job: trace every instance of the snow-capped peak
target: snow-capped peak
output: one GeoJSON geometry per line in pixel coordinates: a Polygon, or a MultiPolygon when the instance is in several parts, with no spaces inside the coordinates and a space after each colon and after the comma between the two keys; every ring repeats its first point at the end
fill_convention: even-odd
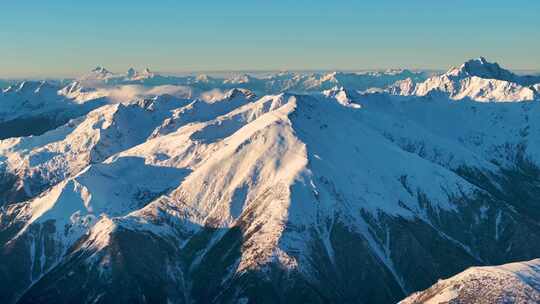
{"type": "Polygon", "coordinates": [[[493,63],[489,62],[483,57],[473,59],[469,60],[464,63],[458,68],[453,68],[446,74],[450,76],[461,77],[463,78],[475,76],[480,78],[502,80],[515,82],[517,77],[514,73],[502,68],[499,64],[495,62],[493,63]]]}
{"type": "Polygon", "coordinates": [[[98,66],[91,70],[92,73],[101,74],[105,74],[103,75],[109,74],[113,74],[110,71],[105,68],[101,66],[98,66]]]}
{"type": "Polygon", "coordinates": [[[93,69],[87,74],[80,78],[83,80],[105,80],[110,77],[114,74],[102,66],[98,66],[93,69]]]}
{"type": "Polygon", "coordinates": [[[150,78],[154,76],[154,75],[150,70],[149,68],[145,68],[142,72],[139,72],[132,67],[130,68],[129,68],[126,74],[127,79],[130,80],[140,80],[150,78]]]}
{"type": "Polygon", "coordinates": [[[409,83],[396,83],[391,87],[390,92],[405,95],[415,95],[424,96],[433,91],[445,92],[451,99],[460,100],[466,98],[477,101],[518,101],[535,100],[539,99],[538,94],[532,85],[536,83],[540,83],[540,77],[530,76],[521,76],[503,68],[499,64],[490,62],[483,57],[468,60],[459,67],[453,67],[448,72],[441,75],[436,75],[431,77],[425,81],[414,86],[409,83]]]}
{"type": "Polygon", "coordinates": [[[237,88],[236,88],[229,90],[226,94],[226,99],[231,100],[237,98],[254,99],[256,96],[253,92],[247,89],[237,88]]]}
{"type": "Polygon", "coordinates": [[[342,72],[335,71],[328,73],[322,76],[321,81],[322,82],[329,81],[338,82],[337,78],[340,77],[341,77],[345,74],[342,72]]]}
{"type": "Polygon", "coordinates": [[[354,102],[355,96],[356,98],[357,93],[347,89],[341,86],[342,87],[335,86],[334,88],[327,90],[323,91],[323,95],[330,98],[334,98],[337,102],[347,107],[356,108],[361,108],[361,105],[354,102]]]}
{"type": "Polygon", "coordinates": [[[208,82],[210,81],[210,77],[208,75],[204,74],[201,74],[197,76],[196,79],[197,82],[208,82]]]}

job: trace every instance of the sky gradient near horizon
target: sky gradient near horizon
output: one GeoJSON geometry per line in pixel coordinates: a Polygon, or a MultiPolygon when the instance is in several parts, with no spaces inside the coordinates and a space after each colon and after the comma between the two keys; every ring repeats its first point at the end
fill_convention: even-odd
{"type": "Polygon", "coordinates": [[[414,0],[406,1],[382,0],[377,1],[329,0],[266,1],[260,0],[212,1],[208,0],[190,1],[139,1],[107,1],[103,0],[85,1],[55,0],[47,1],[30,0],[3,2],[0,11],[0,78],[33,77],[69,77],[79,75],[100,64],[113,71],[124,71],[131,66],[173,73],[193,71],[258,70],[354,70],[384,68],[411,68],[444,69],[474,57],[483,56],[508,68],[540,70],[540,0],[491,1],[484,0],[470,1],[465,0],[443,1],[414,0]]]}

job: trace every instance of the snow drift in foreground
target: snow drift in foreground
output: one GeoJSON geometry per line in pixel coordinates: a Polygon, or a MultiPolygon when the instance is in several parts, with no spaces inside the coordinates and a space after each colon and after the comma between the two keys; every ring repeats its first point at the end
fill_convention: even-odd
{"type": "Polygon", "coordinates": [[[463,303],[494,304],[505,303],[528,304],[540,303],[540,258],[526,262],[519,262],[498,266],[476,267],[471,268],[459,274],[447,279],[438,281],[435,285],[424,291],[415,293],[399,303],[401,304],[422,304],[463,303]]]}

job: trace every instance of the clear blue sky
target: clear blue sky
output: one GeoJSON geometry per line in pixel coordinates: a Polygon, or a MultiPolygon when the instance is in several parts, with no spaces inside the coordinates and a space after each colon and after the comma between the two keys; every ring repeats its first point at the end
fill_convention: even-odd
{"type": "Polygon", "coordinates": [[[454,0],[450,1],[424,0],[399,1],[395,0],[362,1],[344,0],[303,0],[287,1],[257,0],[219,1],[197,0],[180,1],[98,0],[86,1],[64,0],[2,1],[0,9],[0,77],[51,76],[69,76],[81,74],[97,65],[102,65],[114,71],[124,71],[130,66],[168,72],[222,70],[335,69],[347,70],[398,67],[443,69],[481,55],[514,69],[540,69],[540,0],[524,0],[454,0]]]}

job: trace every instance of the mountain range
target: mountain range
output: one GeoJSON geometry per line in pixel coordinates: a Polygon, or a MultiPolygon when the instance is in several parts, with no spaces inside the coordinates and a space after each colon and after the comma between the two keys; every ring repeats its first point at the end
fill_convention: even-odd
{"type": "Polygon", "coordinates": [[[439,75],[404,70],[362,73],[280,73],[259,77],[244,75],[227,78],[204,76],[163,76],[148,70],[114,74],[100,67],[66,85],[25,81],[1,91],[0,99],[0,303],[398,303],[438,303],[437,300],[464,303],[475,294],[489,294],[489,303],[506,303],[500,294],[511,294],[523,303],[537,303],[540,277],[537,270],[540,253],[540,78],[519,76],[479,57],[439,75]],[[523,263],[491,268],[475,268],[453,277],[469,267],[504,264],[519,261],[523,263]]]}

